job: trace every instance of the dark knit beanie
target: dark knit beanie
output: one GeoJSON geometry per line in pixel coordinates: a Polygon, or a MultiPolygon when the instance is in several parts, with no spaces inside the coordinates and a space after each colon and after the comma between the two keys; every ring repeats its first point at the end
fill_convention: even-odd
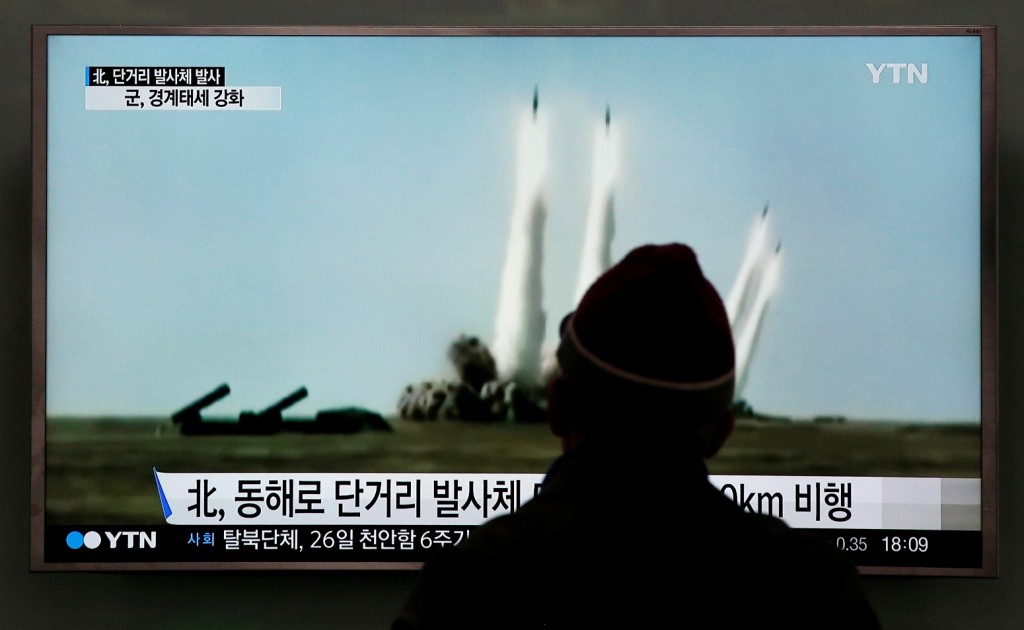
{"type": "Polygon", "coordinates": [[[667,406],[684,413],[703,415],[724,411],[731,404],[734,390],[734,349],[728,316],[719,294],[703,274],[694,251],[684,244],[672,244],[639,246],[598,278],[585,293],[575,311],[564,318],[557,356],[563,380],[607,400],[621,398],[667,406]]]}

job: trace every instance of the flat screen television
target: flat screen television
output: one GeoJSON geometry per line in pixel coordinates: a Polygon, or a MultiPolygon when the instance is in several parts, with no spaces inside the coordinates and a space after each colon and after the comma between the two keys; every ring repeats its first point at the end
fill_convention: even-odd
{"type": "MultiPolygon", "coordinates": [[[[995,27],[984,26],[729,28],[421,28],[36,26],[33,31],[33,206],[32,571],[412,570],[434,549],[457,543],[483,521],[529,502],[560,446],[544,424],[544,387],[559,321],[601,271],[640,243],[679,241],[690,245],[728,305],[737,351],[736,433],[709,466],[713,483],[747,510],[768,513],[833,540],[867,574],[997,576],[997,381],[995,27]]],[[[672,503],[638,506],[619,496],[611,507],[633,511],[672,545],[672,503]]],[[[622,432],[642,431],[642,423],[623,418],[622,432]]]]}

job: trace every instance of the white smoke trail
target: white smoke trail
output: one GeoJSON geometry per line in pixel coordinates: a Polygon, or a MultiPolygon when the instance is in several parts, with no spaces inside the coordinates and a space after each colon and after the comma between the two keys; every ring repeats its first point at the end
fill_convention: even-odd
{"type": "Polygon", "coordinates": [[[750,363],[758,341],[766,307],[778,282],[780,259],[779,249],[770,247],[770,229],[766,205],[754,228],[735,283],[728,297],[726,306],[734,338],[736,370],[736,383],[735,398],[740,399],[747,380],[750,363]]]}
{"type": "Polygon", "coordinates": [[[585,233],[574,304],[578,302],[589,287],[611,264],[611,244],[614,234],[614,207],[613,184],[617,169],[618,151],[616,130],[610,127],[610,121],[607,117],[604,124],[600,124],[595,134],[593,170],[590,199],[587,215],[585,233]]]}
{"type": "Polygon", "coordinates": [[[740,398],[746,385],[750,367],[760,336],[766,310],[778,283],[781,261],[781,251],[775,251],[762,258],[757,267],[756,292],[751,305],[750,311],[743,328],[735,338],[736,348],[736,377],[735,398],[740,398]]]}
{"type": "Polygon", "coordinates": [[[546,212],[542,188],[547,165],[547,126],[543,116],[539,116],[535,106],[533,112],[527,112],[520,124],[518,139],[517,166],[517,186],[495,326],[495,337],[492,349],[499,378],[515,380],[523,384],[534,385],[540,383],[541,351],[545,329],[545,315],[542,305],[542,280],[543,234],[546,212]]]}
{"type": "Polygon", "coordinates": [[[768,206],[766,205],[749,239],[747,248],[736,280],[729,294],[726,304],[727,312],[734,329],[738,325],[749,310],[750,290],[750,281],[755,268],[767,249],[769,232],[767,216],[768,206]]]}

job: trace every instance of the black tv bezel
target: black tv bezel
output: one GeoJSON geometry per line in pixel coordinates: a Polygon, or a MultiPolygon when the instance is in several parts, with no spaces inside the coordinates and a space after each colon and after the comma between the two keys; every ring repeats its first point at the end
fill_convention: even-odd
{"type": "Polygon", "coordinates": [[[547,37],[685,37],[932,36],[978,36],[981,42],[980,165],[981,196],[979,281],[981,289],[981,506],[982,562],[979,568],[905,567],[861,566],[865,575],[998,577],[998,482],[997,445],[999,405],[998,390],[998,261],[996,67],[996,27],[991,25],[813,26],[731,27],[650,26],[630,27],[604,26],[573,27],[301,26],[181,26],[33,25],[32,30],[32,162],[31,383],[31,537],[30,570],[35,571],[232,571],[260,569],[273,571],[330,570],[411,570],[420,567],[417,563],[362,562],[186,562],[60,563],[44,561],[46,450],[46,363],[47,89],[47,41],[50,36],[80,35],[261,36],[463,37],[484,36],[547,37]]]}

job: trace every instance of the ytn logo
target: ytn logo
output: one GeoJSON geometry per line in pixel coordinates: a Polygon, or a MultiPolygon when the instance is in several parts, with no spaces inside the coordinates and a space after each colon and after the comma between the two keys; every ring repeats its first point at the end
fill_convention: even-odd
{"type": "Polygon", "coordinates": [[[923,63],[919,65],[910,63],[883,63],[877,66],[872,63],[867,63],[866,66],[871,75],[872,83],[879,84],[883,73],[888,69],[891,73],[891,82],[894,84],[899,84],[903,82],[903,78],[906,77],[906,83],[910,84],[917,83],[924,84],[928,82],[928,63],[923,63]]]}
{"type": "Polygon", "coordinates": [[[89,549],[95,549],[101,546],[105,535],[107,546],[112,549],[123,548],[156,548],[156,532],[123,531],[119,532],[103,532],[102,536],[98,532],[90,531],[83,534],[77,531],[71,531],[66,538],[66,543],[70,549],[79,549],[84,546],[89,549]]]}

